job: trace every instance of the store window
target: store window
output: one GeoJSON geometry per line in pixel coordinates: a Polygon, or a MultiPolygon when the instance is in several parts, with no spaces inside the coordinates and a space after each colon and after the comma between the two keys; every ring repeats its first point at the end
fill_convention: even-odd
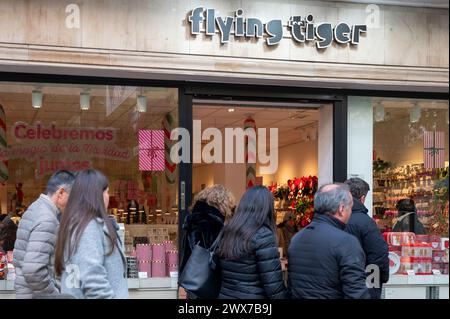
{"type": "Polygon", "coordinates": [[[409,99],[397,99],[373,98],[373,116],[374,120],[373,135],[374,150],[373,155],[373,213],[381,231],[385,233],[391,250],[401,257],[401,267],[399,271],[404,273],[408,270],[415,269],[416,273],[431,273],[432,268],[448,273],[449,192],[449,106],[448,101],[409,99]],[[426,259],[417,260],[407,259],[418,257],[426,259]]]}
{"type": "MultiPolygon", "coordinates": [[[[138,277],[138,271],[149,277],[168,277],[170,272],[178,270],[176,248],[178,224],[177,200],[178,170],[176,165],[164,160],[168,158],[164,145],[171,147],[167,132],[178,125],[178,93],[176,88],[85,85],[12,83],[0,83],[0,193],[2,224],[17,225],[23,212],[44,191],[48,179],[52,173],[60,169],[75,171],[87,168],[94,168],[103,172],[109,179],[110,200],[108,210],[121,226],[120,230],[129,264],[129,277],[138,277]]],[[[2,233],[0,251],[11,251],[14,244],[15,232],[2,233]]]]}

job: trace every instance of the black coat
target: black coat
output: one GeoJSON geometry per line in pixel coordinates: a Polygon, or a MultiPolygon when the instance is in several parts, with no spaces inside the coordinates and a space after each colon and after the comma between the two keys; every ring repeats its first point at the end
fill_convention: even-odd
{"type": "Polygon", "coordinates": [[[412,232],[416,234],[417,235],[425,235],[426,231],[423,225],[418,219],[417,214],[414,212],[399,211],[399,218],[394,226],[392,231],[395,232],[412,232]]]}
{"type": "Polygon", "coordinates": [[[383,238],[374,220],[367,214],[368,210],[358,199],[354,198],[352,212],[350,219],[347,225],[346,231],[356,237],[360,243],[366,256],[365,265],[375,265],[379,267],[380,273],[380,288],[369,289],[373,299],[377,299],[381,298],[381,284],[386,283],[389,279],[389,269],[388,246],[386,242],[383,238]]]}
{"type": "Polygon", "coordinates": [[[238,260],[230,260],[220,259],[220,265],[222,273],[222,284],[219,298],[224,299],[285,299],[288,297],[282,274],[281,267],[275,234],[267,227],[264,226],[256,232],[251,241],[251,254],[238,260]]]}
{"type": "Polygon", "coordinates": [[[365,255],[357,239],[344,231],[346,225],[334,217],[316,213],[312,223],[295,235],[288,250],[288,288],[292,298],[297,299],[369,299],[370,295],[365,283],[365,255]]]}
{"type": "Polygon", "coordinates": [[[180,261],[180,272],[182,271],[191,254],[193,248],[197,244],[205,248],[209,248],[215,240],[222,229],[224,224],[224,215],[221,214],[219,210],[199,200],[194,206],[191,213],[187,216],[183,225],[183,229],[184,233],[181,245],[182,246],[180,261]]]}

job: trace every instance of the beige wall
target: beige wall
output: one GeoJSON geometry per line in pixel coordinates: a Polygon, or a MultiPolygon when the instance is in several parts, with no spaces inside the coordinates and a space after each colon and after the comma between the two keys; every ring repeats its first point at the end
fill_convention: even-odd
{"type": "Polygon", "coordinates": [[[236,9],[243,8],[246,17],[257,17],[265,22],[271,19],[282,19],[286,24],[291,14],[314,14],[316,22],[332,22],[344,21],[351,24],[365,23],[367,17],[366,5],[320,1],[266,0],[227,1],[125,0],[94,1],[80,0],[76,2],[80,8],[80,29],[68,29],[65,24],[66,17],[65,8],[71,1],[50,0],[44,1],[0,0],[0,69],[28,65],[45,67],[54,66],[90,66],[97,70],[105,68],[151,73],[172,74],[187,77],[216,76],[245,79],[270,83],[293,82],[324,82],[357,85],[370,84],[407,85],[423,87],[448,87],[449,43],[448,10],[389,6],[380,6],[380,26],[369,30],[358,46],[337,45],[319,52],[312,43],[304,45],[293,42],[286,28],[285,37],[278,46],[268,47],[263,40],[235,40],[232,35],[230,43],[223,45],[219,44],[219,33],[212,38],[201,35],[192,37],[186,18],[192,8],[200,5],[218,10],[220,16],[233,15],[236,9]]]}
{"type": "MultiPolygon", "coordinates": [[[[279,163],[277,173],[270,175],[261,175],[257,174],[257,176],[263,176],[263,185],[269,185],[273,182],[277,182],[284,185],[288,180],[293,178],[318,174],[318,141],[313,141],[298,143],[286,146],[279,149],[279,163]]],[[[231,190],[238,201],[245,191],[245,183],[246,179],[245,174],[245,164],[208,164],[194,167],[193,172],[193,192],[196,193],[201,190],[201,185],[210,186],[214,184],[220,184],[224,185],[231,190]]]]}
{"type": "Polygon", "coordinates": [[[279,149],[279,156],[278,154],[279,162],[278,170],[275,174],[269,175],[262,175],[264,185],[270,185],[273,181],[282,184],[286,183],[288,179],[291,179],[295,177],[299,177],[313,175],[317,176],[318,172],[318,140],[298,143],[284,147],[279,149]]]}
{"type": "Polygon", "coordinates": [[[223,163],[221,164],[210,164],[200,165],[193,168],[193,193],[196,194],[201,190],[201,185],[205,183],[205,186],[211,186],[215,184],[221,184],[228,188],[238,200],[239,200],[245,191],[246,179],[246,168],[245,164],[227,164],[223,163]]]}

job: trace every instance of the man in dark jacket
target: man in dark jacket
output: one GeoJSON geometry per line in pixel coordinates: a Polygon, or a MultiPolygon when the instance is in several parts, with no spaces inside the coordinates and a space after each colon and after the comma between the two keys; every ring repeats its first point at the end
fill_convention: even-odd
{"type": "Polygon", "coordinates": [[[352,214],[345,230],[356,237],[359,241],[365,253],[366,257],[365,265],[367,271],[370,264],[375,270],[370,270],[368,273],[370,277],[369,281],[374,287],[369,289],[372,299],[381,299],[381,285],[389,280],[389,269],[388,246],[381,234],[374,220],[367,214],[368,210],[364,205],[366,197],[370,189],[369,184],[359,178],[351,178],[344,183],[349,186],[353,199],[353,203],[352,214]]]}
{"type": "Polygon", "coordinates": [[[314,201],[315,216],[311,224],[295,235],[288,250],[288,288],[292,298],[297,299],[305,298],[310,299],[369,299],[370,295],[365,282],[365,255],[357,239],[344,231],[351,214],[352,204],[352,197],[347,186],[342,184],[329,184],[323,186],[317,191],[314,201]]]}

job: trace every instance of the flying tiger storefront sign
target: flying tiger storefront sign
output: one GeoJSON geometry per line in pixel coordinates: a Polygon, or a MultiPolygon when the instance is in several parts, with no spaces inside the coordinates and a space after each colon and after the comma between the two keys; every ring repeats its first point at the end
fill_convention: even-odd
{"type": "MultiPolygon", "coordinates": [[[[236,37],[261,38],[266,34],[266,43],[270,46],[277,45],[282,40],[284,35],[283,26],[283,21],[279,19],[271,20],[266,23],[257,18],[244,17],[244,11],[241,9],[236,10],[234,16],[227,16],[225,17],[217,16],[215,9],[206,9],[202,7],[196,7],[190,13],[188,18],[191,28],[191,34],[194,35],[204,33],[209,36],[214,37],[218,28],[221,44],[228,43],[232,34],[236,37]]],[[[350,25],[344,22],[340,22],[333,26],[330,22],[315,23],[313,15],[306,15],[305,17],[299,16],[292,16],[287,23],[289,29],[293,40],[300,43],[311,42],[315,42],[318,49],[324,49],[330,46],[334,42],[345,44],[349,43],[353,45],[358,45],[360,41],[361,35],[367,32],[367,25],[360,24],[350,25]]]]}

